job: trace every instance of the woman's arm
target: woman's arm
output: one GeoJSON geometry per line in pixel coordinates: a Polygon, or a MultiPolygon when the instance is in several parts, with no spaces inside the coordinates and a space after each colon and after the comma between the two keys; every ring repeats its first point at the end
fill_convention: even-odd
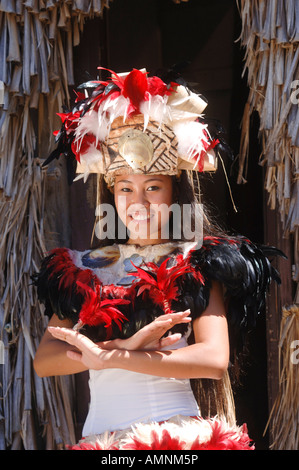
{"type": "MultiPolygon", "coordinates": [[[[70,350],[70,345],[67,343],[55,338],[46,330],[42,338],[36,353],[33,364],[37,375],[41,377],[73,374],[87,370],[88,368],[83,364],[68,358],[66,352],[70,350]]],[[[48,326],[64,328],[73,328],[73,323],[69,320],[60,320],[56,314],[54,314],[49,321],[48,326]]]]}
{"type": "Polygon", "coordinates": [[[73,331],[54,328],[51,333],[56,337],[67,341],[78,348],[81,352],[68,351],[68,357],[85,366],[92,369],[118,368],[157,376],[183,378],[207,378],[220,379],[227,368],[229,357],[229,347],[228,332],[222,288],[218,283],[214,283],[210,293],[209,305],[204,313],[193,322],[194,333],[196,344],[179,349],[168,351],[122,350],[104,350],[93,343],[87,338],[73,331]]]}
{"type": "Polygon", "coordinates": [[[195,339],[195,344],[179,349],[168,351],[114,351],[107,355],[103,364],[105,369],[115,367],[142,373],[166,377],[185,378],[202,378],[221,379],[228,366],[229,358],[229,347],[228,330],[222,288],[219,284],[215,283],[211,289],[209,305],[205,312],[193,322],[193,327],[195,339]]]}
{"type": "MultiPolygon", "coordinates": [[[[84,371],[89,368],[83,364],[69,358],[66,353],[70,350],[70,345],[65,340],[65,334],[55,337],[50,333],[51,329],[57,327],[71,330],[73,323],[69,320],[61,320],[54,314],[48,323],[48,328],[43,337],[38,348],[34,361],[34,366],[36,373],[40,376],[68,375],[84,371]]],[[[127,339],[117,339],[110,341],[97,342],[97,346],[106,350],[124,349],[128,350],[137,349],[160,349],[171,345],[180,339],[181,335],[175,334],[164,337],[162,336],[177,323],[187,323],[191,321],[188,311],[161,316],[140,330],[131,337],[127,339]]],[[[94,346],[94,343],[90,342],[90,346],[94,346]]]]}

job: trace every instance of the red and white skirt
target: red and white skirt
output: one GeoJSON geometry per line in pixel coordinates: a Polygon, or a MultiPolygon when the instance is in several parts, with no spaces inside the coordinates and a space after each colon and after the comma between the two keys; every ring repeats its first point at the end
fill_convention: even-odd
{"type": "Polygon", "coordinates": [[[98,435],[91,435],[80,440],[78,444],[69,447],[70,450],[184,450],[254,450],[254,446],[248,435],[247,428],[245,424],[241,426],[231,426],[225,420],[217,418],[206,419],[194,417],[187,417],[178,415],[168,420],[160,423],[156,422],[144,423],[135,424],[129,428],[121,431],[108,432],[98,435]]]}

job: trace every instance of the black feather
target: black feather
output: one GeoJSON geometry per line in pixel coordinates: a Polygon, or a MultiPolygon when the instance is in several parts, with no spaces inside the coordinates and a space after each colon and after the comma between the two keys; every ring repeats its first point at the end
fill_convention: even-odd
{"type": "Polygon", "coordinates": [[[71,289],[65,289],[60,285],[60,281],[62,273],[57,272],[54,276],[53,273],[53,265],[50,264],[55,256],[54,252],[44,258],[39,271],[32,276],[32,280],[37,290],[38,299],[45,307],[45,315],[51,317],[54,313],[62,320],[68,318],[75,324],[77,323],[84,299],[81,295],[78,294],[75,283],[71,287],[71,289]]]}
{"type": "MultiPolygon", "coordinates": [[[[254,244],[243,237],[226,238],[222,237],[205,237],[201,249],[190,252],[190,262],[194,269],[200,272],[204,279],[204,284],[191,273],[188,273],[178,279],[178,295],[176,300],[172,302],[171,307],[175,312],[190,309],[192,318],[196,319],[204,312],[209,303],[210,289],[213,281],[218,281],[224,286],[228,307],[227,315],[230,333],[238,350],[242,349],[247,332],[254,329],[258,315],[263,312],[268,288],[272,280],[280,283],[279,273],[273,268],[267,256],[286,256],[280,251],[273,247],[267,247],[254,244]]],[[[50,253],[43,261],[39,272],[33,276],[33,282],[36,286],[39,299],[45,306],[45,313],[50,316],[55,312],[61,319],[69,318],[76,324],[84,301],[84,294],[77,289],[76,280],[85,276],[87,284],[94,290],[95,283],[99,281],[91,270],[83,270],[75,265],[68,256],[69,250],[63,249],[57,249],[50,253]]],[[[141,328],[152,321],[158,316],[163,315],[163,310],[148,299],[145,302],[142,296],[133,296],[131,304],[119,307],[128,320],[124,321],[121,332],[117,325],[113,325],[111,339],[119,337],[124,338],[130,337],[141,328]]],[[[85,334],[97,341],[107,339],[104,326],[94,328],[86,327],[85,334]]],[[[173,327],[172,332],[186,332],[188,326],[184,324],[173,327]]]]}
{"type": "Polygon", "coordinates": [[[191,262],[196,268],[200,270],[205,279],[219,281],[225,288],[226,295],[228,302],[228,320],[231,328],[242,335],[254,328],[256,324],[257,317],[263,310],[269,285],[272,280],[280,284],[280,278],[278,273],[272,266],[267,256],[270,252],[272,256],[285,256],[281,251],[273,247],[266,247],[254,244],[243,237],[228,238],[212,237],[208,237],[204,239],[202,247],[198,250],[192,253],[191,262]]]}

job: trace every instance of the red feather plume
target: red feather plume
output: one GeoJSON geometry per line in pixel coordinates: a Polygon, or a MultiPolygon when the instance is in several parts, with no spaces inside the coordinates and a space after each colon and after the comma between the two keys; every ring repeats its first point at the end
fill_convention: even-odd
{"type": "Polygon", "coordinates": [[[124,86],[122,94],[125,98],[129,98],[131,103],[137,112],[139,109],[140,103],[145,100],[145,96],[148,89],[148,83],[147,78],[145,73],[137,69],[133,69],[126,77],[124,81],[124,86]]]}
{"type": "Polygon", "coordinates": [[[164,429],[160,437],[156,431],[152,431],[151,436],[151,442],[147,443],[143,441],[136,436],[132,436],[130,443],[124,445],[123,448],[127,450],[185,450],[186,445],[184,441],[181,441],[179,437],[171,435],[168,430],[164,429]]]}
{"type": "MultiPolygon", "coordinates": [[[[169,87],[158,77],[147,77],[147,73],[137,69],[134,69],[129,73],[124,78],[111,70],[101,67],[97,67],[100,69],[109,71],[111,74],[111,81],[119,88],[120,92],[118,91],[112,90],[116,97],[121,94],[131,102],[126,114],[130,115],[140,112],[140,106],[143,101],[148,101],[150,96],[154,96],[158,95],[163,96],[168,96],[174,91],[174,87],[178,85],[172,81],[169,87]]],[[[108,95],[112,97],[111,92],[107,95],[105,95],[100,100],[106,99],[108,95]]],[[[105,83],[104,81],[99,83],[105,83]]]]}
{"type": "Polygon", "coordinates": [[[107,336],[111,336],[112,322],[114,321],[120,329],[122,321],[127,320],[125,316],[116,306],[130,303],[130,300],[120,299],[109,299],[101,300],[101,288],[98,284],[94,290],[87,285],[77,281],[77,285],[85,292],[86,297],[81,309],[79,317],[79,321],[75,329],[79,329],[84,325],[93,326],[97,326],[103,323],[107,329],[107,336]]]}
{"type": "Polygon", "coordinates": [[[53,277],[59,278],[59,289],[64,289],[67,293],[71,294],[73,287],[76,283],[76,281],[86,284],[100,285],[100,282],[96,275],[89,269],[80,269],[75,265],[67,248],[58,248],[51,251],[52,257],[48,264],[48,269],[50,269],[49,280],[53,277]]]}
{"type": "Polygon", "coordinates": [[[235,430],[227,429],[223,423],[210,419],[209,423],[212,429],[212,433],[210,439],[205,442],[200,442],[198,438],[196,439],[191,447],[191,450],[254,450],[256,446],[252,445],[252,441],[249,437],[245,423],[237,433],[235,430]]]}
{"type": "Polygon", "coordinates": [[[157,95],[164,96],[170,95],[174,90],[173,86],[177,86],[177,84],[173,82],[171,82],[171,86],[168,87],[159,77],[154,76],[152,77],[148,77],[147,82],[148,80],[148,90],[149,94],[153,96],[157,95]]]}
{"type": "Polygon", "coordinates": [[[73,141],[71,145],[72,152],[74,153],[76,159],[80,164],[80,156],[86,154],[89,150],[91,146],[95,146],[98,150],[101,150],[101,143],[97,141],[96,136],[95,136],[91,134],[85,134],[80,141],[76,140],[73,141]]]}
{"type": "Polygon", "coordinates": [[[172,313],[170,305],[172,300],[176,300],[178,293],[178,286],[176,282],[179,277],[187,273],[193,273],[194,276],[203,283],[203,279],[200,274],[196,273],[190,264],[188,258],[184,259],[182,255],[176,257],[176,263],[174,266],[167,268],[167,264],[170,258],[167,258],[159,267],[154,263],[146,263],[148,270],[142,269],[144,268],[134,266],[137,271],[138,279],[134,285],[139,288],[136,295],[144,294],[147,290],[149,296],[154,302],[162,307],[165,313],[172,313]]]}

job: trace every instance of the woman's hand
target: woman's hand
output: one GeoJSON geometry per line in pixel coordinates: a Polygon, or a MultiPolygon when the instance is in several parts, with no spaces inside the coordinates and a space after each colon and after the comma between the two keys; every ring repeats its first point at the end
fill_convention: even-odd
{"type": "Polygon", "coordinates": [[[159,350],[172,345],[179,341],[181,337],[180,333],[173,334],[163,337],[166,332],[171,329],[174,325],[182,323],[189,323],[192,319],[188,316],[190,309],[185,311],[162,315],[156,318],[155,320],[138,331],[131,337],[126,339],[118,339],[96,343],[102,348],[108,350],[116,349],[133,350],[159,350]]]}
{"type": "Polygon", "coordinates": [[[67,356],[71,359],[77,361],[81,362],[87,369],[91,369],[100,370],[104,368],[105,358],[107,351],[104,350],[91,340],[85,336],[74,330],[69,328],[54,327],[50,326],[48,330],[55,338],[68,343],[78,349],[78,351],[70,350],[66,351],[67,356]]]}
{"type": "Polygon", "coordinates": [[[54,337],[75,347],[79,351],[69,350],[66,353],[68,358],[80,362],[89,369],[93,369],[100,370],[105,368],[105,358],[107,358],[107,352],[113,350],[158,350],[174,344],[181,338],[181,334],[172,334],[163,338],[164,334],[175,325],[181,323],[189,323],[192,319],[188,316],[190,310],[179,312],[159,316],[155,320],[138,331],[132,337],[123,340],[118,339],[96,343],[80,333],[69,328],[53,327],[48,327],[48,331],[54,337]]]}
{"type": "MultiPolygon", "coordinates": [[[[163,377],[182,378],[198,378],[221,379],[227,369],[229,358],[229,345],[228,328],[222,288],[218,283],[214,283],[211,290],[209,304],[205,311],[193,322],[193,327],[195,343],[184,347],[160,351],[147,349],[163,345],[167,339],[161,340],[162,336],[176,323],[190,322],[191,318],[187,317],[188,312],[183,312],[167,315],[163,315],[136,333],[132,338],[118,343],[124,346],[138,348],[134,350],[116,348],[116,343],[111,342],[110,346],[114,344],[114,348],[110,350],[107,349],[109,342],[96,344],[81,334],[69,328],[49,328],[47,334],[68,343],[77,351],[68,350],[68,346],[62,343],[64,358],[67,350],[67,355],[70,360],[65,362],[74,363],[75,366],[68,364],[64,370],[56,360],[54,369],[59,369],[60,373],[73,373],[73,368],[78,370],[115,368],[134,372],[163,377]],[[107,346],[104,350],[103,346],[107,346]]],[[[58,356],[60,363],[64,362],[61,352],[58,356]]],[[[173,341],[179,338],[174,335],[167,341],[173,341]]]]}
{"type": "Polygon", "coordinates": [[[163,338],[164,334],[175,325],[179,323],[189,323],[192,319],[187,315],[191,312],[188,309],[187,311],[174,313],[160,316],[137,332],[130,338],[122,340],[118,339],[114,340],[95,343],[80,333],[69,328],[53,327],[47,327],[52,336],[73,346],[79,351],[68,350],[67,353],[68,358],[79,361],[89,369],[95,369],[99,370],[104,368],[106,353],[109,350],[117,349],[134,350],[158,350],[174,344],[181,338],[181,334],[173,334],[163,338]]]}

